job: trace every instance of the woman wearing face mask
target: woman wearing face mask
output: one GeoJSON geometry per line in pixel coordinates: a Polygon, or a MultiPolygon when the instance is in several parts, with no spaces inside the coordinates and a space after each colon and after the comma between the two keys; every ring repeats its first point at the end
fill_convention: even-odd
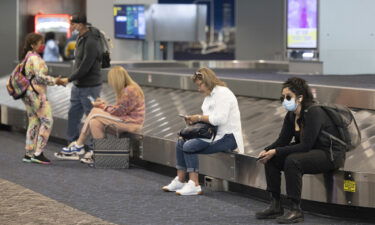
{"type": "Polygon", "coordinates": [[[284,119],[284,122],[278,139],[259,154],[260,162],[265,164],[265,172],[267,184],[267,189],[271,194],[271,203],[269,207],[260,212],[256,213],[256,218],[261,219],[272,219],[277,218],[277,223],[292,223],[304,221],[303,213],[300,208],[300,204],[303,174],[316,174],[330,171],[341,166],[345,160],[345,155],[336,155],[336,160],[331,160],[330,147],[327,143],[320,140],[319,135],[321,130],[325,130],[333,135],[339,136],[337,129],[323,109],[317,106],[313,107],[314,102],[312,93],[306,81],[300,78],[295,77],[287,80],[283,85],[282,90],[282,94],[280,99],[284,108],[288,111],[284,119]],[[287,197],[292,201],[291,210],[284,215],[284,211],[280,199],[281,171],[284,171],[287,197]]]}
{"type": "Polygon", "coordinates": [[[43,155],[52,127],[53,121],[51,107],[47,98],[47,85],[51,86],[54,85],[63,85],[62,79],[59,77],[55,78],[47,75],[48,69],[44,61],[39,54],[43,51],[43,38],[40,34],[34,33],[29,33],[26,37],[22,56],[25,76],[31,81],[32,86],[29,87],[25,95],[22,99],[26,109],[28,118],[28,126],[26,136],[26,147],[25,145],[26,154],[22,160],[25,162],[33,162],[43,164],[50,164],[50,160],[43,155]]]}

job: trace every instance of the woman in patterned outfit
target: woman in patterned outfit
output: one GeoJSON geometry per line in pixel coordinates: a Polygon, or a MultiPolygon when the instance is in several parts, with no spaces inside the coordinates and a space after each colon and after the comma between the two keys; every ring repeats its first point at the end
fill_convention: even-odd
{"type": "Polygon", "coordinates": [[[26,136],[26,145],[25,147],[26,153],[23,159],[24,162],[34,162],[44,164],[50,164],[50,160],[43,155],[52,127],[53,121],[50,103],[48,101],[46,93],[47,89],[47,85],[62,85],[60,77],[56,78],[47,75],[48,69],[43,59],[38,54],[42,48],[43,44],[43,38],[40,34],[30,33],[26,37],[23,52],[23,62],[25,65],[24,69],[26,77],[32,82],[32,87],[30,86],[22,100],[26,108],[28,119],[28,126],[26,136]]]}
{"type": "MultiPolygon", "coordinates": [[[[115,66],[108,73],[108,83],[114,90],[116,94],[116,105],[109,105],[104,101],[100,99],[97,99],[92,103],[94,107],[85,121],[78,140],[71,143],[68,147],[64,147],[60,153],[55,153],[56,158],[69,159],[78,159],[78,155],[84,154],[84,144],[88,135],[91,134],[94,139],[104,138],[105,135],[104,130],[105,126],[111,124],[117,127],[118,131],[125,131],[135,133],[139,133],[143,126],[145,115],[145,103],[143,91],[138,84],[134,81],[132,79],[124,68],[120,66],[115,66]]],[[[90,151],[80,160],[85,163],[92,163],[92,151],[90,151]]]]}

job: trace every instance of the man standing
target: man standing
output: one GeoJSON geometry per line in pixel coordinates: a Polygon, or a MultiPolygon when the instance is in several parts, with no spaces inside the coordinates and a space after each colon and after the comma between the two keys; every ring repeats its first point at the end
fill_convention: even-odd
{"type": "MultiPolygon", "coordinates": [[[[102,80],[100,70],[101,70],[102,48],[100,42],[100,30],[90,28],[87,22],[86,16],[78,15],[80,16],[73,16],[71,20],[71,29],[78,31],[78,36],[76,45],[74,69],[72,75],[65,82],[74,82],[71,90],[70,105],[68,116],[68,124],[67,135],[69,144],[78,139],[80,123],[84,113],[88,115],[93,107],[90,98],[95,99],[99,97],[102,86],[102,80]]],[[[78,146],[79,148],[73,148],[69,146],[62,149],[62,153],[67,154],[72,154],[74,153],[83,154],[84,150],[83,146],[78,146]]]]}

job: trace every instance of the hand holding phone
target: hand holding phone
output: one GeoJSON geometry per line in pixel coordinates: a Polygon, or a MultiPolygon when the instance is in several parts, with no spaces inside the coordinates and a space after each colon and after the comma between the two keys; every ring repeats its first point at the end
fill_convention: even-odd
{"type": "Polygon", "coordinates": [[[95,102],[95,99],[91,96],[86,97],[92,102],[95,102]]]}

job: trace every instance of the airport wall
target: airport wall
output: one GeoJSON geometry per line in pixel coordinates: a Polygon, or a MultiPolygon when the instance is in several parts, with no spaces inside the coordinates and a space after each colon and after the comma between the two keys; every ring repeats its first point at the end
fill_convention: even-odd
{"type": "Polygon", "coordinates": [[[0,47],[1,51],[0,58],[0,76],[7,74],[11,72],[13,68],[13,61],[17,58],[18,40],[17,34],[18,22],[17,10],[18,0],[2,0],[0,3],[0,7],[1,11],[0,16],[0,21],[2,21],[0,28],[0,36],[2,41],[0,41],[0,47]]]}
{"type": "Polygon", "coordinates": [[[114,45],[111,56],[112,60],[140,60],[144,59],[143,52],[144,52],[145,44],[143,40],[117,39],[114,38],[114,32],[113,9],[113,4],[143,4],[147,5],[159,2],[156,0],[98,0],[87,0],[87,16],[88,20],[95,26],[103,30],[108,36],[112,38],[114,45]]]}
{"type": "Polygon", "coordinates": [[[235,56],[237,60],[257,60],[261,59],[266,60],[283,60],[285,46],[284,27],[284,0],[279,1],[269,0],[236,0],[236,23],[235,56]]]}
{"type": "Polygon", "coordinates": [[[320,5],[320,25],[319,42],[320,60],[323,61],[323,70],[324,74],[360,74],[375,73],[375,15],[373,12],[375,8],[375,0],[361,0],[357,1],[349,0],[334,0],[324,1],[319,1],[320,5]]]}

